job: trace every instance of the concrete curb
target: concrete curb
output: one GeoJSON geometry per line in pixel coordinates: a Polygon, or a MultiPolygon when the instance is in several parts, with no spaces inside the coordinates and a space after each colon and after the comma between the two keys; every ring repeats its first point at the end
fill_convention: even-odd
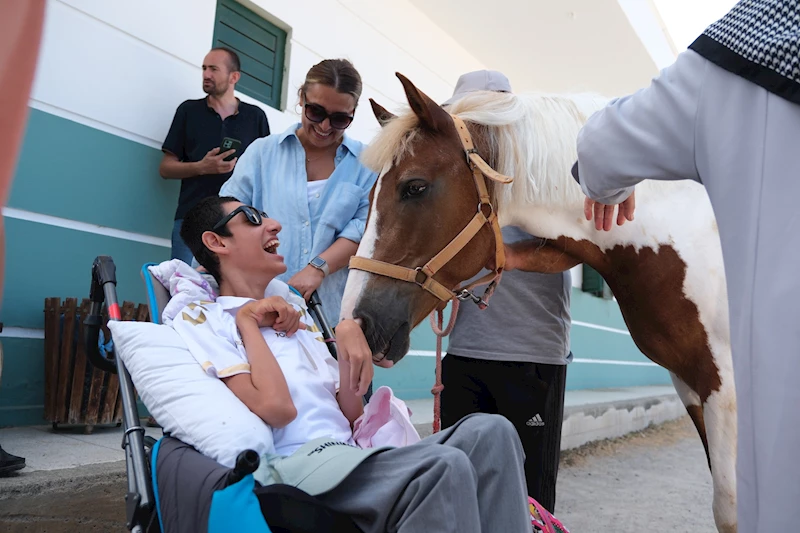
{"type": "Polygon", "coordinates": [[[56,470],[41,470],[0,478],[0,517],[4,511],[3,500],[10,500],[28,496],[36,496],[52,492],[60,493],[67,492],[77,492],[100,485],[120,483],[125,483],[126,477],[126,466],[124,461],[110,462],[56,470]]]}
{"type": "MultiPolygon", "coordinates": [[[[578,447],[590,442],[619,437],[629,433],[642,430],[651,425],[656,425],[682,417],[687,413],[677,394],[661,395],[582,405],[574,405],[565,407],[562,431],[561,449],[564,450],[578,447]]],[[[432,434],[432,415],[429,420],[416,420],[415,427],[422,438],[432,434]]]]}
{"type": "Polygon", "coordinates": [[[565,408],[561,447],[564,450],[578,447],[593,441],[619,437],[629,433],[642,430],[651,425],[656,425],[685,416],[686,411],[677,394],[648,397],[595,404],[572,406],[565,408]]]}

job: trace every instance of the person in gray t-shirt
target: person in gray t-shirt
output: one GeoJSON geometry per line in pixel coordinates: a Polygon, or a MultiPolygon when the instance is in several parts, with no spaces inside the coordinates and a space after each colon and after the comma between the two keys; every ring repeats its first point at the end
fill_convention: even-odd
{"type": "MultiPolygon", "coordinates": [[[[555,505],[555,490],[559,459],[567,365],[572,359],[569,342],[571,277],[569,271],[556,274],[542,274],[517,271],[506,271],[493,296],[489,307],[482,311],[476,306],[466,302],[461,305],[442,366],[443,391],[441,398],[442,427],[449,427],[468,414],[478,412],[504,415],[515,426],[522,442],[525,454],[525,471],[529,495],[553,513],[555,505]]],[[[459,79],[453,96],[445,106],[471,91],[482,90],[512,92],[507,78],[497,71],[478,71],[462,75],[459,79]]],[[[503,231],[504,242],[509,243],[535,238],[516,227],[505,227],[503,231]]]]}

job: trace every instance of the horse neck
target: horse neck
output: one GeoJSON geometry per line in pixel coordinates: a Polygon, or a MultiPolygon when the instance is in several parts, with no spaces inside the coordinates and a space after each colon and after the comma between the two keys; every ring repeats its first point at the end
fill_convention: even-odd
{"type": "MultiPolygon", "coordinates": [[[[615,221],[611,231],[599,231],[594,228],[594,221],[586,221],[583,211],[583,200],[562,205],[546,205],[516,200],[506,201],[507,196],[500,195],[498,209],[501,226],[510,225],[518,226],[528,233],[544,239],[559,249],[568,246],[568,253],[602,273],[614,268],[618,257],[611,251],[629,248],[637,253],[644,249],[658,250],[663,246],[673,247],[686,256],[692,256],[704,250],[701,255],[717,254],[720,248],[718,231],[708,196],[702,185],[691,181],[645,184],[637,185],[635,220],[618,227],[615,221]]],[[[636,258],[627,256],[625,260],[629,266],[636,258]]]]}
{"type": "MultiPolygon", "coordinates": [[[[614,269],[613,260],[606,251],[619,246],[631,245],[631,228],[616,227],[610,232],[597,231],[589,221],[584,218],[582,206],[545,206],[505,205],[501,203],[498,207],[501,226],[516,226],[533,236],[544,239],[547,247],[574,258],[576,264],[581,263],[587,264],[602,274],[614,269]]],[[[546,256],[542,256],[542,260],[545,264],[553,262],[546,256]]]]}

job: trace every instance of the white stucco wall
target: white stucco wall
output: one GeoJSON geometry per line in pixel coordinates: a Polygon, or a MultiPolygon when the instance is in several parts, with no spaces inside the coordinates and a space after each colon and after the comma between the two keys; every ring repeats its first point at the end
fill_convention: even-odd
{"type": "MultiPolygon", "coordinates": [[[[216,0],[49,0],[42,46],[31,102],[31,106],[158,148],[162,143],[177,105],[185,99],[202,97],[200,64],[212,44],[216,0]]],[[[280,131],[297,120],[295,94],[308,69],[323,58],[344,57],[352,60],[365,81],[360,110],[348,134],[367,142],[377,128],[366,99],[372,97],[394,109],[404,100],[401,86],[393,72],[401,71],[435,99],[442,100],[450,95],[453,82],[461,72],[484,67],[481,63],[407,1],[378,2],[366,0],[316,0],[302,5],[284,0],[241,1],[244,5],[288,30],[284,100],[280,110],[263,105],[274,131],[280,131]]],[[[239,94],[241,100],[256,103],[253,99],[239,94]]]]}

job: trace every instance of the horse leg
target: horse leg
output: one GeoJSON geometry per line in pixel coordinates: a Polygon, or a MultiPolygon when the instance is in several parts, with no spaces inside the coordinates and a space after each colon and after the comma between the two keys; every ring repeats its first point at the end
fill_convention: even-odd
{"type": "Polygon", "coordinates": [[[713,510],[716,524],[720,533],[736,533],[737,527],[736,472],[737,424],[736,398],[732,372],[723,376],[720,389],[711,393],[703,404],[703,416],[707,432],[709,457],[714,488],[713,510]]]}
{"type": "Polygon", "coordinates": [[[717,528],[720,533],[737,533],[735,463],[736,459],[736,413],[735,390],[732,385],[732,375],[723,380],[720,389],[714,392],[703,402],[698,394],[673,373],[669,372],[676,390],[695,426],[703,443],[713,480],[714,494],[712,507],[717,528]]]}
{"type": "Polygon", "coordinates": [[[709,467],[711,467],[707,437],[700,396],[687,385],[674,373],[670,371],[670,376],[677,393],[694,424],[697,430],[705,450],[709,467]]]}

